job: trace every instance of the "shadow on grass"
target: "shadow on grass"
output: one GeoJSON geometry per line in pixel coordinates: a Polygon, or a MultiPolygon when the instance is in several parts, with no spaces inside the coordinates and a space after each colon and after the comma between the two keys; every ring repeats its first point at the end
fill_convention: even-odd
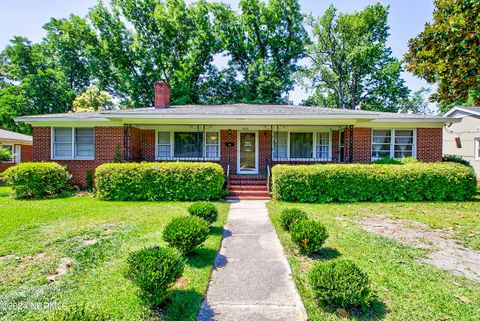
{"type": "Polygon", "coordinates": [[[202,294],[198,292],[193,290],[188,290],[176,289],[171,291],[168,297],[162,305],[158,311],[161,316],[161,320],[170,320],[174,321],[181,320],[196,320],[196,315],[199,310],[200,305],[203,298],[202,294]]]}
{"type": "Polygon", "coordinates": [[[188,254],[187,259],[187,264],[193,267],[198,268],[204,268],[212,265],[214,261],[217,254],[217,251],[213,250],[214,249],[203,248],[199,248],[188,254]]]}
{"type": "MultiPolygon", "coordinates": [[[[367,310],[363,311],[359,309],[346,309],[347,312],[356,320],[368,321],[373,320],[381,320],[385,319],[387,312],[387,306],[381,301],[377,298],[374,298],[370,306],[367,310]]],[[[326,306],[325,309],[328,312],[334,314],[339,314],[338,312],[340,309],[328,306],[326,306]]]]}
{"type": "Polygon", "coordinates": [[[328,247],[322,247],[318,254],[312,254],[308,255],[309,258],[315,260],[329,260],[334,259],[340,256],[341,254],[337,249],[328,247]]]}

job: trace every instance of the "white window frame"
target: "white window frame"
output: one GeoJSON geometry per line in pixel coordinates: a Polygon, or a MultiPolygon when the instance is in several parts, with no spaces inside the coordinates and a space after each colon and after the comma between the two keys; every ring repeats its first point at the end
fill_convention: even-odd
{"type": "Polygon", "coordinates": [[[290,161],[313,162],[332,162],[332,134],[331,130],[316,131],[306,130],[279,130],[279,132],[287,132],[287,158],[282,158],[274,157],[274,152],[275,144],[274,146],[275,132],[272,133],[273,138],[272,141],[272,157],[273,161],[290,161]],[[290,147],[291,143],[290,136],[291,133],[312,133],[313,137],[313,153],[312,158],[290,158],[290,147]],[[319,158],[316,157],[317,153],[317,133],[328,133],[329,139],[328,138],[329,144],[329,154],[327,159],[319,158]]]}
{"type": "Polygon", "coordinates": [[[480,160],[480,137],[476,137],[474,140],[474,148],[475,148],[474,152],[475,160],[480,160]]]}
{"type": "Polygon", "coordinates": [[[12,152],[11,153],[12,157],[9,161],[5,161],[2,163],[15,163],[15,145],[13,144],[2,144],[4,143],[0,144],[0,148],[3,148],[7,146],[11,147],[12,152]]]}
{"type": "MultiPolygon", "coordinates": [[[[181,130],[163,130],[159,129],[155,131],[155,160],[186,160],[186,161],[190,160],[195,161],[202,160],[209,161],[219,161],[221,157],[221,138],[220,134],[221,134],[220,130],[214,129],[205,129],[205,131],[202,131],[203,135],[202,149],[203,149],[203,157],[174,157],[174,136],[175,132],[190,132],[195,133],[198,131],[189,129],[181,130]],[[206,133],[216,132],[218,136],[218,158],[206,158],[206,133]],[[159,148],[158,139],[158,132],[170,132],[170,155],[172,156],[166,158],[158,156],[158,146],[159,148]]],[[[210,145],[215,145],[213,144],[207,144],[210,145]]]]}
{"type": "Polygon", "coordinates": [[[395,158],[395,134],[397,130],[400,131],[412,131],[413,133],[412,154],[411,158],[412,157],[416,158],[416,154],[417,138],[416,128],[398,128],[394,129],[384,128],[374,128],[372,129],[371,138],[371,148],[370,153],[371,157],[371,161],[375,161],[379,159],[381,158],[379,158],[373,157],[373,148],[374,142],[373,144],[374,131],[378,130],[389,131],[390,131],[391,136],[390,147],[390,158],[395,158]]]}
{"type": "Polygon", "coordinates": [[[69,127],[65,127],[58,126],[54,127],[51,127],[51,159],[54,160],[94,160],[95,158],[95,128],[93,127],[85,127],[81,126],[69,127]],[[92,129],[93,131],[93,144],[94,156],[90,157],[79,157],[75,156],[76,143],[75,141],[76,133],[76,129],[92,129]],[[55,156],[54,146],[55,142],[55,129],[58,129],[71,129],[72,133],[72,142],[71,156],[59,157],[55,156]]]}

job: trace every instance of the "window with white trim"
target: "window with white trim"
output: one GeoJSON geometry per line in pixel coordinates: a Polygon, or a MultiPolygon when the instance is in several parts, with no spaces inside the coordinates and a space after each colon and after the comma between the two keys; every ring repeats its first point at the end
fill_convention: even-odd
{"type": "Polygon", "coordinates": [[[0,145],[0,149],[2,149],[7,150],[12,157],[10,160],[6,161],[7,162],[14,162],[14,152],[13,145],[0,145]]]}
{"type": "Polygon", "coordinates": [[[273,132],[272,149],[273,160],[299,160],[322,161],[331,161],[331,147],[330,132],[296,132],[278,131],[280,132],[273,132]]]}
{"type": "Polygon", "coordinates": [[[478,138],[475,138],[475,158],[476,160],[480,160],[480,137],[476,137],[478,138]]]}
{"type": "Polygon", "coordinates": [[[414,130],[409,129],[405,130],[404,129],[398,130],[380,130],[372,130],[372,161],[386,157],[397,158],[410,157],[415,156],[415,134],[414,130]]]}
{"type": "Polygon", "coordinates": [[[52,151],[52,159],[60,159],[69,160],[71,159],[94,160],[94,128],[53,128],[52,151]]]}
{"type": "Polygon", "coordinates": [[[218,160],[220,157],[220,137],[218,131],[195,132],[183,131],[181,132],[157,131],[157,153],[156,158],[161,160],[164,159],[213,159],[218,160]]]}

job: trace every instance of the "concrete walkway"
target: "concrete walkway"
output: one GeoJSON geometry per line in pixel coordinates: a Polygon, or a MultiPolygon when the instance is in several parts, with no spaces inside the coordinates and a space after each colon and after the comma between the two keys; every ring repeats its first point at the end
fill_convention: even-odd
{"type": "Polygon", "coordinates": [[[203,321],[209,320],[250,321],[271,321],[275,320],[290,321],[307,320],[302,303],[290,275],[291,271],[278,238],[269,219],[265,201],[247,201],[243,200],[232,204],[225,229],[221,248],[216,260],[214,269],[207,294],[198,316],[198,320],[203,321]]]}

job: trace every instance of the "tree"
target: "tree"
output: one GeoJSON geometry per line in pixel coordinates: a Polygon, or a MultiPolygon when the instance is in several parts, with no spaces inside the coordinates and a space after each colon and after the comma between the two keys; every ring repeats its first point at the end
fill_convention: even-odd
{"type": "Polygon", "coordinates": [[[182,0],[110,0],[111,9],[99,2],[90,12],[89,17],[98,34],[100,47],[94,62],[96,73],[101,88],[106,88],[120,99],[121,103],[130,107],[150,106],[153,102],[153,82],[160,79],[170,83],[172,90],[172,104],[191,103],[198,103],[198,85],[202,74],[207,71],[213,59],[213,55],[220,52],[221,48],[215,30],[221,28],[216,25],[216,17],[227,10],[225,5],[199,0],[188,5],[182,0]]]}
{"type": "Polygon", "coordinates": [[[480,105],[480,22],[478,18],[480,14],[480,8],[478,0],[459,0],[455,1],[443,0],[435,0],[435,6],[433,14],[433,22],[425,24],[424,30],[416,37],[409,41],[409,50],[405,56],[406,69],[430,83],[438,83],[437,92],[430,97],[434,101],[440,102],[440,106],[443,111],[448,110],[452,105],[460,104],[473,97],[475,105],[480,105]]]}
{"type": "Polygon", "coordinates": [[[13,157],[13,156],[9,150],[4,148],[0,148],[0,162],[10,161],[13,157]]]}
{"type": "Polygon", "coordinates": [[[287,101],[289,91],[293,89],[294,81],[292,76],[298,69],[297,61],[304,56],[305,44],[309,39],[303,25],[303,17],[297,0],[271,0],[266,4],[259,0],[240,0],[241,15],[231,11],[224,15],[220,36],[227,55],[230,59],[229,66],[239,75],[235,78],[241,79],[236,85],[240,91],[238,95],[243,102],[266,103],[283,103],[287,101]]]}
{"type": "Polygon", "coordinates": [[[331,5],[322,16],[317,18],[309,17],[306,23],[311,27],[313,38],[311,43],[307,47],[307,55],[311,64],[303,69],[301,75],[304,87],[313,93],[304,103],[314,105],[324,105],[329,107],[354,109],[360,106],[362,109],[388,111],[396,112],[399,107],[399,102],[408,97],[409,91],[400,75],[402,71],[401,62],[392,56],[392,51],[386,44],[388,36],[388,8],[378,4],[372,6],[368,6],[362,11],[349,14],[338,14],[337,9],[331,5]]]}
{"type": "Polygon", "coordinates": [[[107,92],[99,90],[97,87],[90,87],[83,93],[77,96],[73,102],[73,112],[83,112],[100,111],[112,109],[113,105],[113,101],[111,96],[107,92]]]}
{"type": "Polygon", "coordinates": [[[418,90],[411,93],[410,97],[403,99],[400,104],[401,107],[399,112],[406,113],[424,115],[432,114],[435,112],[429,108],[429,103],[427,97],[431,91],[429,88],[423,88],[423,87],[418,90]]]}

